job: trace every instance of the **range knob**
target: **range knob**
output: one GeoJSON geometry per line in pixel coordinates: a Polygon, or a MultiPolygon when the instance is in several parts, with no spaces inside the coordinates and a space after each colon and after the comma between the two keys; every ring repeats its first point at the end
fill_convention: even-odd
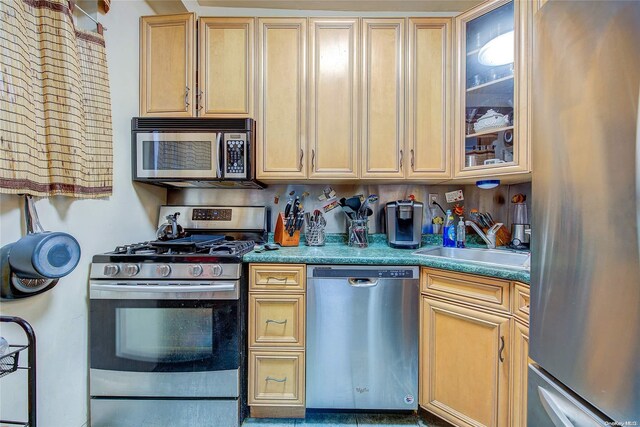
{"type": "Polygon", "coordinates": [[[124,272],[127,276],[132,277],[138,274],[140,270],[140,269],[139,265],[135,264],[126,264],[124,267],[124,272]]]}
{"type": "Polygon", "coordinates": [[[104,266],[104,270],[103,271],[104,275],[112,277],[117,275],[119,273],[120,269],[118,265],[114,264],[108,264],[104,266]]]}
{"type": "Polygon", "coordinates": [[[171,272],[171,268],[169,265],[165,264],[161,264],[156,267],[156,273],[161,276],[163,277],[167,277],[171,272]]]}
{"type": "Polygon", "coordinates": [[[202,275],[203,273],[203,267],[200,265],[190,265],[188,269],[190,275],[194,277],[198,277],[202,275]]]}
{"type": "Polygon", "coordinates": [[[217,277],[221,275],[222,273],[222,268],[219,264],[215,264],[211,266],[210,269],[212,276],[217,277]]]}

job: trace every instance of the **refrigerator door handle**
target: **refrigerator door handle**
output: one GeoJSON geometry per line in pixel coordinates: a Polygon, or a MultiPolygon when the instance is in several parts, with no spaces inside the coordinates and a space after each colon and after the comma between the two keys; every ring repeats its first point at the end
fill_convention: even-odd
{"type": "Polygon", "coordinates": [[[553,423],[555,427],[575,427],[566,416],[562,410],[559,404],[553,396],[553,395],[543,388],[538,385],[538,393],[542,404],[546,412],[549,416],[553,423]]]}
{"type": "MultiPolygon", "coordinates": [[[[636,123],[636,163],[635,161],[636,169],[636,228],[637,236],[638,248],[640,248],[640,91],[639,89],[638,98],[638,113],[636,123]]],[[[640,264],[640,257],[638,261],[640,264]]]]}

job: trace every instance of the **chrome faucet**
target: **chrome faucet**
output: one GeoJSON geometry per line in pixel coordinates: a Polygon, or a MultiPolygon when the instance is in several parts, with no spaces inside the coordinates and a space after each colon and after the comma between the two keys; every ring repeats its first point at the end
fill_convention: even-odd
{"type": "Polygon", "coordinates": [[[498,229],[504,224],[500,223],[495,224],[490,228],[489,228],[486,234],[473,222],[468,220],[465,221],[465,225],[470,226],[474,229],[479,236],[484,240],[487,245],[487,248],[492,249],[496,248],[496,236],[498,229]]]}

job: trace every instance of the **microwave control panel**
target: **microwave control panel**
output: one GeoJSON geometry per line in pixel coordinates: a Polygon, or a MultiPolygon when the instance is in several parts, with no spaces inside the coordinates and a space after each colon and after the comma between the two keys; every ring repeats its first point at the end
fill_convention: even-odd
{"type": "Polygon", "coordinates": [[[224,160],[224,178],[234,178],[243,179],[247,178],[247,133],[226,133],[224,136],[223,148],[224,160]]]}

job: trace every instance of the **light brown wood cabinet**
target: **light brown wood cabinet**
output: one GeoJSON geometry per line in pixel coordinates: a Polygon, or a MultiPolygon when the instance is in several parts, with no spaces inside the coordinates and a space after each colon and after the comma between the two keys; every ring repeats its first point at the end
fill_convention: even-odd
{"type": "Polygon", "coordinates": [[[545,1],[490,0],[454,18],[422,18],[200,18],[197,37],[194,13],[141,17],[140,62],[140,115],[182,117],[253,117],[257,121],[256,176],[263,181],[344,180],[392,180],[441,182],[452,179],[467,183],[484,176],[526,179],[531,170],[530,123],[530,96],[533,14],[545,1]],[[491,24],[491,14],[511,4],[515,35],[514,62],[511,70],[506,66],[491,68],[478,65],[476,44],[501,31],[500,16],[491,24]],[[501,130],[471,131],[467,115],[491,107],[512,111],[513,124],[501,130]],[[501,138],[506,146],[494,149],[494,156],[508,159],[504,163],[471,165],[486,160],[480,155],[473,159],[477,146],[488,147],[501,138]]]}
{"type": "Polygon", "coordinates": [[[429,411],[458,426],[508,426],[509,361],[507,343],[509,343],[509,317],[474,308],[469,308],[459,305],[441,301],[427,297],[422,298],[422,328],[421,335],[424,347],[421,357],[421,375],[420,404],[429,411]]]}
{"type": "Polygon", "coordinates": [[[249,311],[253,314],[252,319],[253,321],[249,327],[249,343],[250,347],[269,346],[299,346],[304,347],[305,315],[304,298],[303,294],[284,295],[280,294],[263,294],[252,291],[249,301],[249,311]]]}
{"type": "Polygon", "coordinates": [[[531,172],[531,160],[530,131],[531,111],[530,106],[532,38],[534,1],[504,0],[489,0],[456,17],[456,50],[454,136],[454,175],[456,179],[517,175],[524,177],[531,172]],[[480,60],[480,54],[489,41],[499,36],[506,36],[513,29],[513,63],[501,61],[480,60]],[[492,111],[509,117],[509,123],[492,126],[478,127],[480,118],[492,111]],[[489,158],[495,163],[484,164],[489,158]]]}
{"type": "Polygon", "coordinates": [[[265,351],[255,350],[250,352],[249,369],[249,405],[288,406],[304,406],[304,351],[265,351]]]}
{"type": "Polygon", "coordinates": [[[195,13],[151,16],[141,18],[140,52],[140,116],[196,117],[232,117],[245,118],[254,116],[254,69],[255,47],[254,18],[200,18],[197,37],[195,13]],[[196,65],[196,39],[198,47],[198,62],[196,65]]]}
{"type": "Polygon", "coordinates": [[[451,114],[452,82],[451,78],[452,34],[450,18],[385,18],[371,19],[349,18],[309,18],[307,93],[304,91],[306,55],[303,46],[306,35],[305,19],[295,18],[273,19],[260,19],[258,25],[258,104],[257,176],[263,180],[312,179],[346,180],[351,179],[446,179],[451,177],[451,114]],[[411,52],[407,53],[406,30],[407,22],[411,30],[411,52]],[[410,122],[405,117],[407,93],[409,97],[410,122]],[[405,68],[411,66],[409,86],[405,80],[405,68]],[[308,92],[308,124],[306,120],[305,96],[308,92]],[[415,59],[409,62],[408,56],[413,54],[415,59]]]}
{"type": "Polygon", "coordinates": [[[362,19],[363,58],[362,63],[362,155],[361,178],[403,178],[406,160],[404,151],[405,75],[405,20],[401,18],[362,19]]]}
{"type": "Polygon", "coordinates": [[[195,66],[195,15],[191,13],[173,15],[151,16],[142,17],[140,23],[140,116],[150,116],[190,117],[195,114],[196,71],[195,66]]]}
{"type": "Polygon", "coordinates": [[[411,179],[446,179],[451,177],[452,102],[453,98],[452,74],[452,20],[445,18],[409,18],[408,23],[408,52],[407,56],[408,96],[406,144],[405,152],[409,154],[409,165],[406,169],[406,178],[411,179]]]}
{"type": "Polygon", "coordinates": [[[260,18],[258,22],[258,80],[257,149],[256,174],[258,179],[303,179],[307,177],[306,159],[307,105],[307,18],[260,18]]]}
{"type": "Polygon", "coordinates": [[[512,321],[513,327],[512,331],[513,343],[511,352],[512,356],[511,377],[511,420],[510,427],[527,427],[527,381],[529,357],[529,326],[516,319],[512,321]]]}
{"type": "Polygon", "coordinates": [[[305,313],[306,267],[302,264],[249,264],[249,302],[248,325],[249,357],[248,402],[252,417],[304,417],[305,411],[305,313]]]}
{"type": "Polygon", "coordinates": [[[428,268],[422,268],[421,274],[420,377],[419,403],[426,410],[457,426],[526,427],[526,399],[528,352],[528,312],[525,320],[522,307],[528,307],[529,286],[523,284],[485,277],[428,268]]]}
{"type": "Polygon", "coordinates": [[[360,133],[358,115],[360,40],[360,20],[356,18],[317,19],[313,18],[309,20],[309,130],[308,151],[310,155],[309,179],[327,179],[358,178],[358,169],[360,133]]]}
{"type": "Polygon", "coordinates": [[[228,117],[249,118],[254,116],[254,39],[255,35],[254,24],[254,18],[218,18],[204,17],[199,19],[198,38],[199,47],[198,88],[198,116],[209,117],[228,117]]]}

